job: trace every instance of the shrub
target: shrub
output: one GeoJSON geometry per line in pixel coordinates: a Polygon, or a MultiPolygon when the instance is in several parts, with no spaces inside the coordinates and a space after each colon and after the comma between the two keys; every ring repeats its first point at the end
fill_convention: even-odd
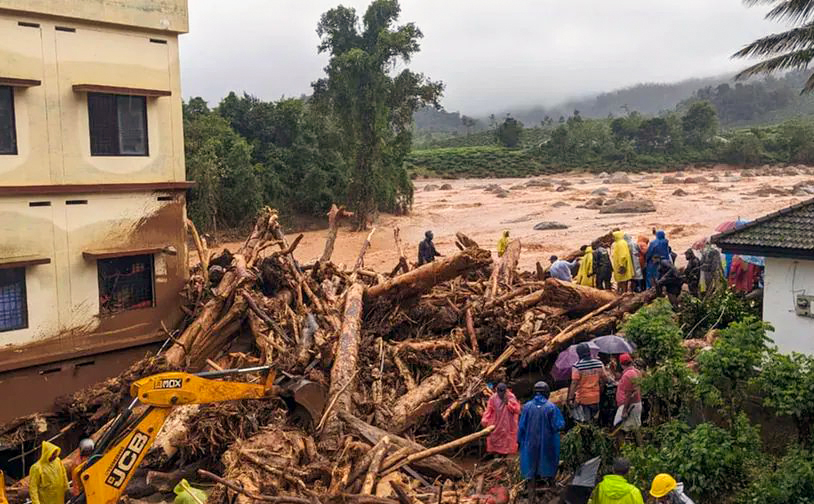
{"type": "Polygon", "coordinates": [[[696,382],[696,377],[689,369],[683,359],[670,359],[646,371],[640,380],[640,386],[643,395],[650,403],[649,423],[654,424],[676,417],[681,417],[685,418],[689,416],[691,403],[697,399],[696,382]]]}
{"type": "Polygon", "coordinates": [[[757,302],[746,300],[744,296],[729,289],[722,289],[706,299],[700,299],[693,296],[686,295],[682,297],[679,318],[680,325],[687,331],[686,338],[703,338],[708,330],[714,326],[719,329],[725,329],[733,322],[742,320],[749,316],[760,317],[760,308],[757,302]]]}
{"type": "Polygon", "coordinates": [[[763,405],[782,415],[788,415],[794,418],[797,425],[800,441],[804,443],[811,443],[811,424],[814,419],[814,357],[795,353],[790,356],[771,351],[766,357],[763,363],[761,372],[754,380],[763,396],[763,405]]]}
{"type": "Polygon", "coordinates": [[[578,424],[562,436],[561,459],[563,467],[567,470],[574,471],[587,461],[599,455],[602,459],[602,466],[606,468],[611,465],[614,455],[614,442],[607,432],[592,424],[578,424]]]}
{"type": "Polygon", "coordinates": [[[720,498],[738,491],[749,479],[749,468],[759,455],[758,449],[760,445],[759,431],[749,423],[744,414],[737,416],[730,431],[708,423],[702,423],[694,428],[677,421],[666,423],[655,429],[650,443],[640,447],[629,444],[623,448],[623,453],[632,462],[631,481],[636,483],[642,488],[647,488],[655,475],[666,472],[685,483],[687,493],[698,502],[721,502],[720,498]]]}
{"type": "MultiPolygon", "coordinates": [[[[772,469],[762,471],[756,480],[745,489],[737,498],[737,502],[741,504],[814,504],[814,453],[795,446],[772,469]]],[[[766,468],[765,462],[762,467],[766,468]]]]}
{"type": "Polygon", "coordinates": [[[675,321],[675,315],[669,302],[664,299],[660,299],[642,308],[631,317],[624,326],[624,331],[627,338],[637,345],[637,354],[647,362],[649,367],[663,361],[681,357],[683,353],[681,332],[675,321]]]}

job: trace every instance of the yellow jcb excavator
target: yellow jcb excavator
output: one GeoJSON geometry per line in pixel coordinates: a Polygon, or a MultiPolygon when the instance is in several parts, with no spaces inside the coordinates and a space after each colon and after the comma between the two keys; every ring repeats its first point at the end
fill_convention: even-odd
{"type": "Polygon", "coordinates": [[[260,399],[278,396],[287,398],[297,404],[300,414],[306,413],[313,421],[319,421],[325,402],[325,390],[321,385],[304,379],[295,380],[289,385],[284,384],[285,378],[275,381],[275,373],[268,366],[205,372],[196,374],[181,372],[165,372],[141,379],[131,384],[130,393],[133,400],[102,436],[88,459],[76,467],[72,473],[73,480],[80,482],[81,494],[70,500],[71,504],[113,504],[117,503],[127,484],[144,458],[173,408],[184,404],[202,404],[245,399],[260,399]],[[270,373],[263,384],[257,384],[215,379],[229,376],[266,371],[270,373]],[[140,417],[133,419],[131,414],[138,403],[150,406],[140,417]]]}

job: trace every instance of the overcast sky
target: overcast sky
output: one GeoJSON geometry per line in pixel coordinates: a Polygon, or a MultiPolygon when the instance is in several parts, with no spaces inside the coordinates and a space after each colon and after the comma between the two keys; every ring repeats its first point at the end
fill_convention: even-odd
{"type": "MultiPolygon", "coordinates": [[[[670,82],[692,77],[717,75],[744,67],[745,61],[731,60],[730,54],[754,39],[785,27],[763,19],[766,7],[747,8],[737,0],[402,0],[402,22],[414,21],[424,33],[420,52],[410,67],[446,84],[443,104],[447,110],[482,115],[519,105],[552,105],[569,98],[645,82],[670,82]]],[[[268,100],[310,93],[310,83],[321,76],[327,57],[316,53],[318,39],[315,29],[321,13],[339,4],[339,0],[190,0],[190,33],[181,37],[182,83],[185,97],[202,96],[214,106],[229,90],[245,91],[268,100]]],[[[343,0],[344,5],[356,7],[361,17],[369,0],[343,0]]]]}

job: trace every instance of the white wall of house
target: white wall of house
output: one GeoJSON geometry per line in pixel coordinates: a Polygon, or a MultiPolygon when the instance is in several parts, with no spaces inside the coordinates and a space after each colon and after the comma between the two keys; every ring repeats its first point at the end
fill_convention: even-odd
{"type": "Polygon", "coordinates": [[[814,260],[802,260],[766,257],[763,311],[763,319],[774,326],[775,330],[771,335],[781,352],[786,353],[797,352],[814,354],[814,318],[800,316],[795,313],[796,298],[798,294],[814,295],[814,260]]]}

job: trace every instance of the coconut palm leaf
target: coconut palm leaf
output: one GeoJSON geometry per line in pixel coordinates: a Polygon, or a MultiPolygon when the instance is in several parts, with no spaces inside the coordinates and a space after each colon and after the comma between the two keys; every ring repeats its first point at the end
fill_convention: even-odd
{"type": "Polygon", "coordinates": [[[749,6],[772,4],[777,4],[774,8],[767,13],[766,18],[797,23],[804,22],[814,13],[814,3],[810,0],[744,0],[744,3],[749,6]]]}

